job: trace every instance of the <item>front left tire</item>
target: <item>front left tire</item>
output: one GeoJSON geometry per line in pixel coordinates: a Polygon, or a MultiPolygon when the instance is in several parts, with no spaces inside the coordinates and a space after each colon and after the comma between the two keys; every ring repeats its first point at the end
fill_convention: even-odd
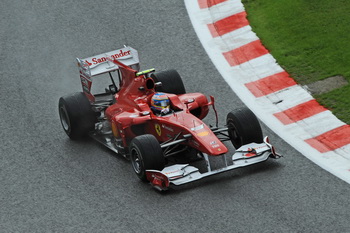
{"type": "Polygon", "coordinates": [[[134,138],[131,142],[129,148],[130,157],[133,169],[135,173],[142,181],[147,182],[146,174],[146,170],[157,170],[161,171],[165,166],[165,159],[162,150],[158,141],[153,135],[149,134],[144,134],[146,135],[141,135],[134,138]]]}

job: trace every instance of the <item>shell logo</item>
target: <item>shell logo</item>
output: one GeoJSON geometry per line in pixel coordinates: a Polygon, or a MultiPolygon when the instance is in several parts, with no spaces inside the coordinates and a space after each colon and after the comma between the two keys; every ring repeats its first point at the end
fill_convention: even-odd
{"type": "Polygon", "coordinates": [[[208,131],[204,131],[196,134],[201,137],[206,136],[210,135],[209,134],[209,132],[208,131]]]}

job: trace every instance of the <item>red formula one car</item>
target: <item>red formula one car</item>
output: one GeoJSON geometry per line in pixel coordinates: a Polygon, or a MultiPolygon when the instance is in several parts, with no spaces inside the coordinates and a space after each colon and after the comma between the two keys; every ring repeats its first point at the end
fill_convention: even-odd
{"type": "Polygon", "coordinates": [[[61,97],[59,101],[59,115],[64,130],[71,139],[76,140],[88,135],[120,155],[130,159],[134,171],[141,180],[149,182],[158,190],[166,190],[172,185],[182,185],[215,174],[265,161],[270,157],[275,158],[280,157],[269,142],[267,137],[263,138],[260,125],[254,114],[247,108],[234,110],[228,113],[225,127],[218,127],[218,119],[214,104],[214,98],[210,95],[210,102],[202,93],[186,93],[181,77],[175,70],[156,72],[152,69],[139,72],[139,60],[137,51],[129,46],[124,48],[84,59],[77,59],[83,91],[61,97]],[[92,80],[103,74],[108,75],[111,83],[104,93],[98,94],[91,94],[92,80]],[[207,126],[202,120],[208,114],[209,107],[213,108],[216,118],[216,126],[207,126]],[[219,157],[223,159],[223,167],[214,170],[211,165],[210,157],[219,157]],[[197,167],[190,165],[191,161],[204,159],[206,171],[202,172],[197,167]],[[232,157],[227,160],[228,147],[222,142],[231,141],[235,149],[232,157]],[[114,80],[112,72],[119,78],[114,80]]]}

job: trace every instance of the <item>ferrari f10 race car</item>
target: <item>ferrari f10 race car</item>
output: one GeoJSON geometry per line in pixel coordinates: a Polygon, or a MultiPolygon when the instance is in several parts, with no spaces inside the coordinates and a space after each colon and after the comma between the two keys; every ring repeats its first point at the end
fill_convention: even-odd
{"type": "Polygon", "coordinates": [[[73,140],[80,139],[88,135],[113,151],[131,160],[132,167],[136,175],[143,181],[148,182],[159,190],[166,190],[173,185],[180,185],[195,181],[208,176],[265,161],[270,157],[275,159],[280,157],[269,142],[268,137],[263,137],[260,125],[255,115],[247,108],[237,109],[228,113],[225,126],[219,127],[214,97],[210,96],[209,101],[203,93],[186,93],[185,87],[181,78],[177,71],[173,70],[157,72],[153,69],[139,71],[139,58],[136,50],[127,46],[120,49],[84,59],[77,58],[83,92],[79,92],[60,97],[58,107],[61,124],[66,134],[73,140]],[[102,93],[92,94],[92,80],[103,74],[111,80],[108,86],[102,93]],[[216,116],[216,126],[206,125],[202,120],[206,117],[211,106],[216,116]],[[223,167],[215,169],[211,166],[210,159],[219,157],[223,159],[223,167]],[[227,160],[228,147],[223,143],[230,140],[234,147],[234,154],[227,160]],[[204,172],[190,163],[199,160],[205,160],[204,172]]]}

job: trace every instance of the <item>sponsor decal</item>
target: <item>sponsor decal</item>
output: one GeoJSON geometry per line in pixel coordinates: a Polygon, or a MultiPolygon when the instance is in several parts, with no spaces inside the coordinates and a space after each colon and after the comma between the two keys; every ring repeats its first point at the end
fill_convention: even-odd
{"type": "MultiPolygon", "coordinates": [[[[105,56],[101,56],[103,57],[95,57],[87,59],[85,61],[89,66],[94,65],[95,65],[106,62],[107,61],[107,57],[105,56]]],[[[131,50],[123,51],[124,50],[121,50],[117,51],[112,51],[115,53],[109,56],[113,58],[115,59],[119,59],[126,58],[129,56],[131,56],[131,50]]]]}
{"type": "Polygon", "coordinates": [[[172,132],[174,132],[174,129],[169,127],[170,126],[162,125],[162,128],[172,132]]]}
{"type": "Polygon", "coordinates": [[[87,60],[84,61],[89,65],[87,66],[91,66],[93,64],[91,63],[87,60]]]}
{"type": "Polygon", "coordinates": [[[163,173],[167,175],[168,175],[180,172],[182,170],[178,169],[176,170],[163,173]]]}
{"type": "Polygon", "coordinates": [[[257,148],[248,148],[247,151],[249,153],[244,154],[245,157],[250,157],[258,155],[257,154],[255,149],[257,148]]]}
{"type": "Polygon", "coordinates": [[[155,124],[155,129],[158,135],[161,136],[161,132],[162,134],[161,130],[161,126],[159,124],[155,124]]]}
{"type": "Polygon", "coordinates": [[[196,131],[204,128],[204,124],[202,124],[196,127],[191,128],[192,131],[196,131]]]}
{"type": "Polygon", "coordinates": [[[197,135],[201,137],[206,136],[210,135],[209,134],[209,132],[208,131],[204,131],[197,134],[197,135]]]}

